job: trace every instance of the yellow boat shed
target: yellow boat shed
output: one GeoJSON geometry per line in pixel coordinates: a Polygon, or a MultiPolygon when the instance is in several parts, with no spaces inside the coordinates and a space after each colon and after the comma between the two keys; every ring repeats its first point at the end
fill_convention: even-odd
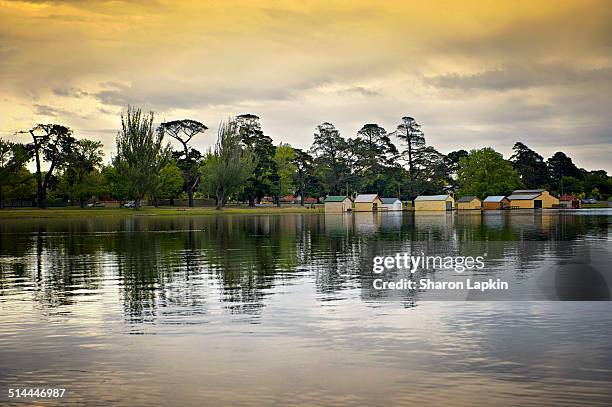
{"type": "Polygon", "coordinates": [[[482,207],[482,201],[478,197],[474,196],[464,196],[456,200],[457,204],[457,210],[480,210],[482,207]]]}
{"type": "Polygon", "coordinates": [[[347,212],[352,210],[352,201],[350,197],[344,196],[335,196],[329,195],[324,201],[325,213],[342,213],[347,212]]]}
{"type": "Polygon", "coordinates": [[[377,211],[381,210],[382,206],[382,201],[378,194],[359,194],[355,199],[354,212],[368,212],[377,211]]]}
{"type": "Polygon", "coordinates": [[[509,196],[507,198],[510,202],[510,209],[534,209],[551,208],[559,205],[559,199],[553,196],[547,191],[543,189],[535,189],[531,190],[516,190],[509,196]]]}
{"type": "Polygon", "coordinates": [[[454,198],[450,195],[420,195],[415,199],[414,204],[414,211],[442,211],[451,210],[454,208],[455,202],[454,198]]]}

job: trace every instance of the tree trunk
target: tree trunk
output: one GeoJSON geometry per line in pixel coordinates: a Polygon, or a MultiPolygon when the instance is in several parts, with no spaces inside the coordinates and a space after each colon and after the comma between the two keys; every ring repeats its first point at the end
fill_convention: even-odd
{"type": "Polygon", "coordinates": [[[188,206],[190,207],[194,207],[194,197],[193,199],[194,192],[192,188],[188,184],[188,192],[187,190],[188,196],[188,201],[189,199],[188,206]]]}
{"type": "Polygon", "coordinates": [[[3,209],[4,207],[4,203],[3,188],[1,184],[0,185],[0,209],[3,209]]]}
{"type": "Polygon", "coordinates": [[[255,207],[255,198],[253,196],[249,196],[248,199],[248,206],[251,207],[255,207]]]}
{"type": "Polygon", "coordinates": [[[85,205],[85,200],[86,199],[82,198],[80,200],[80,208],[83,209],[84,209],[85,205]]]}
{"type": "Polygon", "coordinates": [[[216,210],[221,210],[224,205],[224,195],[223,193],[219,193],[216,197],[217,202],[216,203],[216,210]]]}
{"type": "Polygon", "coordinates": [[[38,207],[41,209],[46,209],[47,205],[46,204],[46,188],[41,184],[38,188],[38,194],[37,192],[38,198],[38,207]]]}
{"type": "Polygon", "coordinates": [[[300,195],[300,205],[303,207],[305,203],[304,193],[302,192],[300,195]]]}
{"type": "Polygon", "coordinates": [[[139,210],[140,208],[140,203],[141,199],[139,198],[135,200],[134,210],[139,210]]]}
{"type": "Polygon", "coordinates": [[[34,143],[35,153],[36,171],[37,193],[37,203],[39,208],[44,209],[46,205],[43,188],[42,176],[41,171],[40,156],[39,145],[37,140],[32,131],[31,132],[34,143]]]}

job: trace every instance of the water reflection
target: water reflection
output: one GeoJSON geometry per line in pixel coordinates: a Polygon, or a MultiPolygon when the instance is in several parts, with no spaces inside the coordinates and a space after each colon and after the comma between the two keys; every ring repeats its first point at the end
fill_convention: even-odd
{"type": "Polygon", "coordinates": [[[239,404],[354,404],[445,404],[450,398],[458,404],[506,404],[607,405],[611,403],[612,362],[609,335],[612,322],[609,303],[477,302],[427,302],[427,291],[375,292],[363,288],[372,280],[372,256],[432,249],[465,254],[487,252],[492,271],[510,272],[515,281],[530,281],[535,271],[554,261],[567,267],[556,269],[552,279],[535,279],[539,290],[576,300],[565,288],[576,283],[567,269],[584,263],[591,279],[610,264],[601,264],[585,242],[610,242],[611,212],[510,211],[506,212],[419,214],[404,213],[264,216],[95,218],[64,220],[0,220],[0,384],[67,384],[73,392],[65,404],[85,404],[94,399],[107,406],[129,398],[135,404],[157,405],[239,404]]]}
{"type": "MultiPolygon", "coordinates": [[[[531,242],[566,242],[562,245],[547,245],[546,258],[566,258],[585,240],[607,240],[610,227],[609,216],[583,216],[579,214],[519,212],[445,213],[438,214],[379,213],[273,216],[252,216],[84,219],[73,220],[3,221],[0,225],[0,297],[29,295],[49,307],[67,305],[96,294],[105,282],[115,287],[122,301],[126,317],[131,322],[153,322],[159,317],[159,309],[163,307],[165,316],[172,316],[172,311],[194,315],[206,312],[207,297],[217,297],[230,313],[257,315],[276,286],[290,284],[293,279],[307,276],[313,277],[317,291],[327,294],[358,287],[362,279],[371,277],[371,260],[373,256],[432,249],[423,242],[437,242],[448,251],[466,254],[487,252],[490,262],[510,260],[518,278],[543,259],[542,247],[531,242]],[[497,243],[483,246],[488,241],[497,243]]],[[[414,304],[414,293],[401,293],[407,303],[414,304]]],[[[374,300],[379,294],[369,292],[374,300]]]]}

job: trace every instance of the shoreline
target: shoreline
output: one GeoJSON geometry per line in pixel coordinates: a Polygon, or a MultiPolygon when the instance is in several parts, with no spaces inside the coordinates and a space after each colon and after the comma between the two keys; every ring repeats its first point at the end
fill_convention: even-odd
{"type": "Polygon", "coordinates": [[[162,208],[146,207],[137,210],[126,208],[49,208],[45,209],[33,208],[5,208],[0,210],[0,220],[7,219],[56,219],[68,217],[76,218],[83,217],[129,217],[152,216],[201,216],[234,215],[238,214],[243,215],[274,215],[298,213],[324,213],[323,206],[312,209],[308,207],[258,207],[252,208],[246,207],[228,207],[221,210],[217,210],[213,207],[197,207],[193,208],[183,207],[166,207],[162,208]]]}
{"type": "MultiPolygon", "coordinates": [[[[138,210],[127,208],[93,208],[63,207],[42,209],[36,208],[8,208],[0,209],[0,220],[9,219],[49,219],[95,217],[135,217],[158,216],[214,216],[237,215],[271,215],[294,214],[324,214],[325,210],[323,204],[314,208],[298,206],[294,207],[290,206],[250,207],[245,206],[229,207],[217,210],[213,207],[162,207],[158,208],[152,207],[144,207],[138,210]]],[[[464,215],[495,213],[514,213],[522,211],[535,211],[531,209],[514,209],[505,211],[483,210],[422,211],[417,211],[423,215],[441,214],[453,212],[464,215]]],[[[611,209],[605,206],[591,206],[578,209],[546,209],[542,211],[577,211],[593,209],[611,209]]],[[[415,213],[413,208],[405,208],[402,212],[415,213]]]]}

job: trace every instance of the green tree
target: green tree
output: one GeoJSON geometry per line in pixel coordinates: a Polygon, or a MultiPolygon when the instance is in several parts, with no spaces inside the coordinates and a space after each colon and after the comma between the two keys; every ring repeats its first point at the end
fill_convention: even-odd
{"type": "Polygon", "coordinates": [[[178,167],[182,170],[185,182],[185,190],[187,193],[189,201],[189,207],[194,207],[194,193],[199,183],[200,179],[199,166],[201,158],[201,153],[189,145],[194,136],[205,132],[208,128],[203,124],[197,121],[188,119],[183,119],[162,123],[161,127],[168,135],[176,140],[181,144],[182,150],[172,153],[177,162],[178,167]]]}
{"type": "Polygon", "coordinates": [[[5,200],[33,200],[36,196],[37,193],[36,180],[35,176],[24,166],[15,172],[7,185],[5,185],[3,194],[5,200]]]}
{"type": "Polygon", "coordinates": [[[510,158],[513,167],[517,172],[522,182],[527,188],[535,188],[546,187],[549,182],[549,177],[548,168],[545,163],[542,156],[531,149],[521,142],[517,142],[513,147],[514,154],[510,158]]]}
{"type": "Polygon", "coordinates": [[[47,207],[47,191],[55,170],[59,168],[66,163],[71,154],[72,148],[76,140],[74,139],[72,130],[65,126],[57,124],[39,124],[28,131],[32,138],[33,142],[32,146],[36,165],[36,175],[38,204],[39,208],[43,209],[47,207]],[[48,168],[46,172],[42,172],[42,161],[47,162],[48,168]]]}
{"type": "Polygon", "coordinates": [[[31,155],[27,148],[24,145],[7,141],[0,139],[0,209],[3,208],[6,190],[15,186],[22,182],[23,183],[22,170],[27,162],[31,159],[31,155]]]}
{"type": "Polygon", "coordinates": [[[245,183],[251,176],[257,165],[254,154],[247,148],[242,145],[239,129],[239,124],[233,120],[219,124],[218,137],[214,149],[209,151],[201,168],[202,181],[200,187],[204,193],[215,196],[217,210],[221,210],[230,197],[242,191],[245,183]]]}
{"type": "Polygon", "coordinates": [[[612,196],[612,177],[607,175],[606,171],[602,170],[586,171],[583,170],[583,183],[585,192],[590,191],[597,189],[600,196],[604,198],[612,196]]]}
{"type": "Polygon", "coordinates": [[[140,109],[136,109],[129,107],[127,112],[121,116],[122,128],[116,137],[117,151],[114,161],[119,177],[128,198],[135,199],[135,209],[140,208],[140,202],[146,194],[153,195],[158,184],[158,179],[160,171],[169,161],[171,157],[171,149],[169,144],[164,144],[164,133],[162,128],[156,132],[153,125],[154,117],[153,112],[143,115],[140,109]]]}
{"type": "MultiPolygon", "coordinates": [[[[281,143],[280,145],[276,147],[274,158],[278,172],[278,179],[279,177],[277,196],[286,196],[295,192],[294,179],[294,175],[297,169],[295,162],[296,155],[294,149],[288,144],[281,143]]],[[[278,200],[277,204],[280,204],[280,200],[278,200]]]]}
{"type": "Polygon", "coordinates": [[[563,176],[560,181],[560,185],[562,185],[563,192],[565,193],[578,194],[584,191],[584,182],[581,180],[574,177],[568,176],[563,176]]]}
{"type": "Polygon", "coordinates": [[[182,191],[184,184],[183,173],[179,167],[174,163],[170,163],[161,169],[153,197],[155,206],[158,206],[158,199],[169,199],[173,200],[182,191]]]}
{"type": "Polygon", "coordinates": [[[504,159],[502,155],[491,148],[487,147],[479,150],[471,150],[468,156],[460,159],[458,173],[458,191],[459,195],[473,195],[482,198],[491,195],[505,195],[520,186],[520,180],[518,175],[511,165],[504,159]]]}
{"type": "Polygon", "coordinates": [[[116,167],[113,164],[104,166],[101,171],[102,181],[103,186],[102,191],[103,194],[108,194],[109,197],[116,200],[123,200],[127,199],[128,195],[125,183],[122,179],[120,174],[116,167]]]}
{"type": "MultiPolygon", "coordinates": [[[[408,187],[408,191],[414,191],[418,194],[438,194],[442,191],[448,189],[449,185],[448,180],[448,168],[444,160],[445,156],[437,151],[436,149],[430,146],[426,146],[425,148],[421,149],[419,153],[421,162],[426,163],[419,166],[416,178],[410,179],[410,183],[412,190],[408,187]]],[[[414,197],[411,192],[411,198],[414,197]]]]}
{"type": "Polygon", "coordinates": [[[317,191],[317,196],[321,196],[318,192],[320,186],[317,178],[315,174],[314,158],[308,153],[299,149],[294,149],[295,156],[294,163],[296,170],[294,174],[293,182],[295,186],[296,192],[300,197],[300,205],[304,207],[305,196],[316,191],[317,191]]]}
{"type": "Polygon", "coordinates": [[[102,178],[99,172],[103,157],[102,146],[101,142],[84,139],[74,141],[70,154],[66,158],[66,162],[64,165],[63,181],[66,183],[67,193],[70,199],[80,202],[81,209],[87,200],[99,194],[101,187],[102,178]]]}
{"type": "MultiPolygon", "coordinates": [[[[351,153],[352,171],[357,190],[365,192],[374,192],[383,193],[393,189],[392,174],[398,172],[399,167],[396,162],[399,152],[387,134],[386,130],[377,124],[365,124],[357,133],[357,138],[347,141],[351,153]]],[[[393,194],[394,196],[397,192],[397,188],[393,194]]]]}
{"type": "Polygon", "coordinates": [[[454,191],[456,189],[457,179],[457,172],[459,168],[459,161],[463,158],[468,156],[468,151],[461,149],[448,153],[443,159],[446,166],[447,176],[447,182],[450,189],[454,191]]]}
{"type": "Polygon", "coordinates": [[[244,191],[248,200],[250,206],[254,206],[256,201],[258,204],[265,195],[272,195],[275,190],[278,190],[278,170],[274,161],[275,149],[271,138],[262,131],[259,117],[252,114],[244,114],[236,117],[235,122],[243,145],[255,155],[256,165],[245,185],[244,191]]]}
{"type": "Polygon", "coordinates": [[[310,150],[315,160],[316,171],[324,187],[326,193],[333,194],[341,194],[345,189],[345,183],[351,172],[348,165],[349,161],[346,156],[348,149],[348,145],[345,139],[342,138],[339,132],[332,123],[326,122],[318,126],[314,136],[314,140],[310,150]]]}
{"type": "Polygon", "coordinates": [[[407,116],[402,118],[402,122],[398,125],[394,135],[400,139],[404,146],[404,150],[402,154],[407,164],[408,173],[410,182],[410,193],[412,199],[417,195],[416,184],[416,180],[420,171],[424,166],[423,153],[426,146],[424,134],[419,125],[414,118],[407,116]]]}
{"type": "Polygon", "coordinates": [[[564,193],[565,187],[562,182],[563,177],[573,177],[578,179],[582,179],[582,174],[578,167],[572,162],[572,159],[562,152],[557,152],[546,161],[550,176],[551,188],[555,191],[564,193]]]}
{"type": "Polygon", "coordinates": [[[393,134],[400,139],[404,147],[402,155],[407,167],[408,183],[407,189],[410,199],[413,199],[418,195],[424,192],[439,192],[441,187],[445,185],[447,176],[445,174],[444,156],[431,146],[427,146],[424,134],[420,126],[414,118],[406,116],[402,118],[402,122],[398,125],[397,129],[393,134]]]}

